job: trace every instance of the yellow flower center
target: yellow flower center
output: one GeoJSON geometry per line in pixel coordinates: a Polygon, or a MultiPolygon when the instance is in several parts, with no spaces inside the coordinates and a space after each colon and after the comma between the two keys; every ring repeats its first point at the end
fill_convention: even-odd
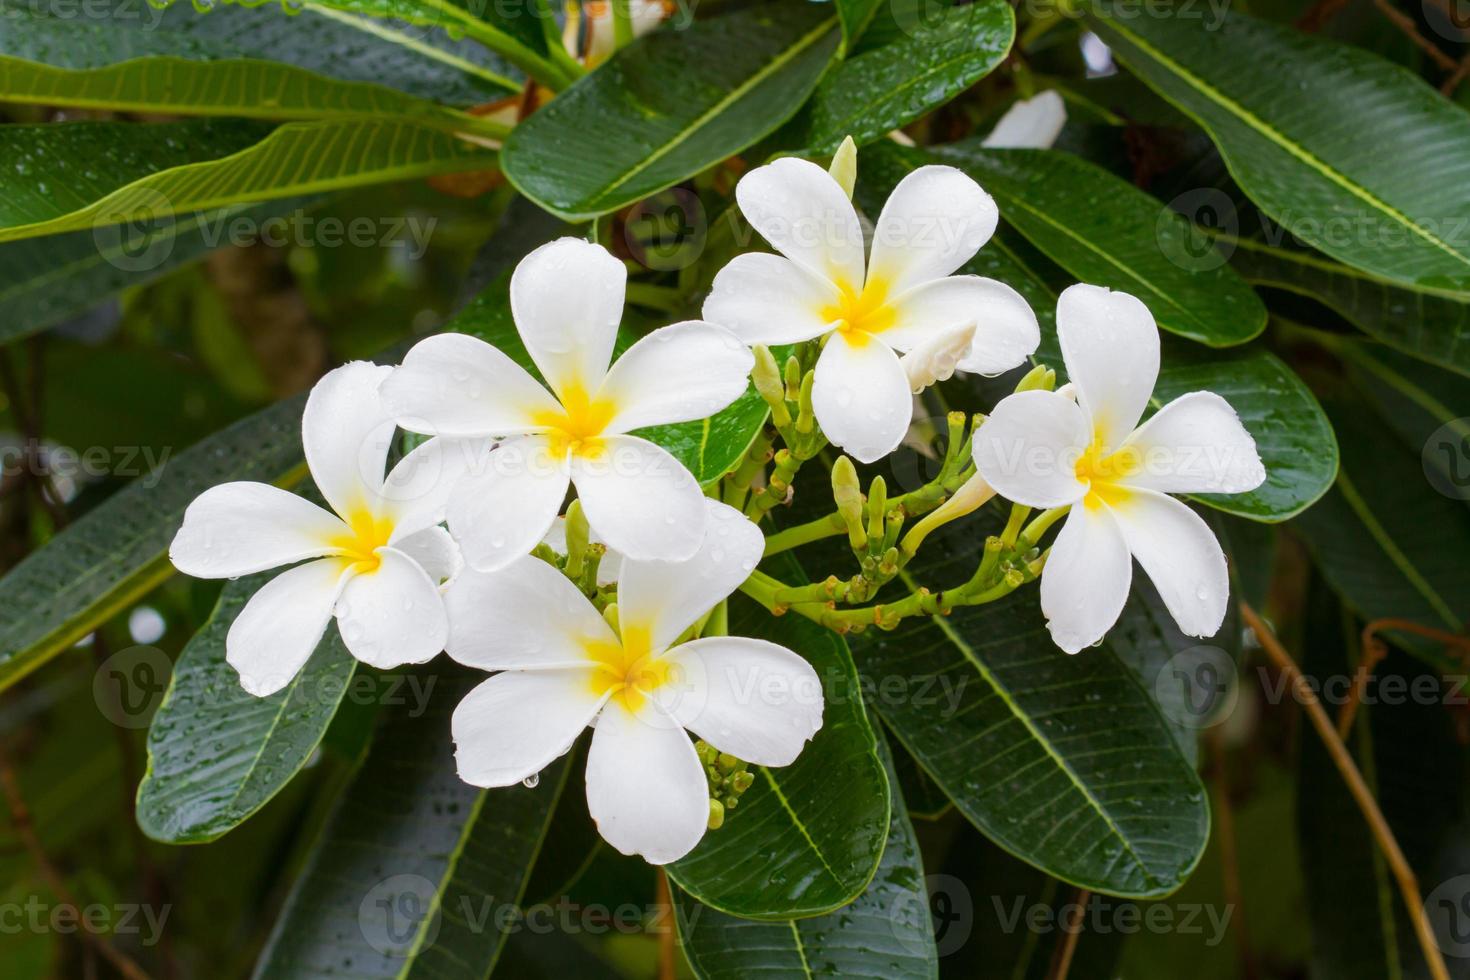
{"type": "Polygon", "coordinates": [[[840,293],[838,301],[824,307],[819,312],[825,322],[843,321],[838,328],[851,343],[858,345],[865,343],[868,335],[879,333],[893,326],[896,320],[896,310],[887,303],[888,283],[883,277],[870,276],[860,293],[844,282],[837,282],[840,293]]]}
{"type": "Polygon", "coordinates": [[[376,550],[387,544],[394,528],[391,520],[385,517],[377,517],[365,507],[359,507],[344,518],[350,529],[330,542],[331,546],[344,552],[342,557],[353,566],[358,573],[369,573],[377,570],[382,561],[376,550]]]}
{"type": "Polygon", "coordinates": [[[581,385],[567,385],[561,394],[561,409],[556,411],[549,410],[533,413],[533,421],[536,425],[548,427],[553,453],[560,458],[569,453],[586,456],[595,456],[601,449],[600,437],[615,413],[615,404],[607,399],[592,400],[581,385]]]}
{"type": "Polygon", "coordinates": [[[650,632],[647,628],[624,625],[621,631],[622,636],[619,642],[589,642],[584,645],[587,653],[597,664],[591,681],[594,695],[598,696],[611,691],[613,699],[620,700],[628,710],[637,712],[647,697],[670,680],[673,670],[669,660],[656,657],[652,649],[650,632]]]}
{"type": "Polygon", "coordinates": [[[1141,455],[1135,447],[1125,447],[1112,452],[1103,444],[1101,431],[1096,431],[1090,446],[1077,460],[1075,472],[1078,479],[1089,484],[1089,489],[1084,499],[1084,505],[1094,508],[1104,503],[1115,506],[1125,501],[1129,495],[1128,489],[1116,482],[1141,469],[1142,463],[1141,455]]]}

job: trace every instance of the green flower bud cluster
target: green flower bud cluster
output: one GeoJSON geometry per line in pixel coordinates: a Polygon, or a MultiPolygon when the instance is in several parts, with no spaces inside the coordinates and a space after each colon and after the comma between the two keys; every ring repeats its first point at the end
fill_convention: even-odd
{"type": "Polygon", "coordinates": [[[710,792],[708,829],[718,829],[723,825],[727,811],[733,809],[738,805],[740,798],[753,784],[754,774],[749,771],[747,763],[728,753],[723,753],[705,741],[701,740],[696,743],[696,751],[704,767],[710,792]]]}

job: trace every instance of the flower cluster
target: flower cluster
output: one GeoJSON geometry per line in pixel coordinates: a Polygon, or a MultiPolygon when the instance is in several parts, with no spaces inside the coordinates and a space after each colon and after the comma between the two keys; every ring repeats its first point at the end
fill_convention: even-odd
{"type": "MultiPolygon", "coordinates": [[[[528,364],[476,337],[452,333],[421,340],[395,368],[352,362],[327,374],[310,394],[301,426],[307,466],[326,507],[268,484],[230,483],[208,490],[190,505],[169,554],[184,573],[228,579],[291,565],[256,592],[228,630],[227,658],[253,695],[279,692],[304,665],[334,616],[348,651],[378,669],[425,662],[440,653],[492,674],[457,706],[452,726],[461,778],[487,788],[528,781],[593,728],[585,781],[589,808],[603,836],[621,851],[661,864],[686,855],[724,815],[701,754],[715,753],[750,785],[742,765],[787,766],[822,726],[823,696],[816,672],[799,653],[764,640],[725,636],[713,611],[751,577],[767,543],[756,522],[769,507],[741,510],[712,500],[680,460],[638,432],[653,426],[710,418],[743,395],[756,360],[749,345],[802,344],[814,360],[806,378],[765,379],[801,402],[825,440],[865,463],[892,453],[911,427],[915,393],[957,371],[994,375],[1022,365],[1040,346],[1038,318],[1007,284],[958,272],[994,233],[999,216],[992,198],[958,169],[925,165],[899,182],[868,235],[843,181],[803,159],[781,159],[748,173],[736,188],[742,214],[778,252],[740,254],[716,276],[701,319],[658,328],[614,357],[626,286],[625,266],[600,246],[564,237],[523,259],[510,280],[510,306],[528,364]],[[603,566],[574,575],[572,555],[591,543],[603,566]],[[416,434],[414,447],[388,468],[401,432],[416,434]]],[[[1252,440],[1226,402],[1208,391],[1182,395],[1139,426],[1159,372],[1160,335],[1145,305],[1125,294],[1078,284],[1060,297],[1056,334],[1070,383],[1060,390],[1023,390],[1004,399],[972,435],[973,475],[925,524],[962,515],[995,495],[1067,520],[1043,560],[1041,602],[1054,642],[1071,653],[1100,640],[1120,615],[1136,558],[1185,632],[1204,637],[1220,628],[1228,595],[1225,558],[1204,520],[1168,493],[1246,492],[1266,477],[1252,440]]]]}

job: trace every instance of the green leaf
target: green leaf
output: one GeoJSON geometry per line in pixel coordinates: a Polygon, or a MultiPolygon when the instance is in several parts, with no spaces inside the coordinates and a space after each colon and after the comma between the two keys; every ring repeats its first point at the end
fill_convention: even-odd
{"type": "Polygon", "coordinates": [[[1470,430],[1470,382],[1462,376],[1428,366],[1383,345],[1357,342],[1337,336],[1313,333],[1312,339],[1327,346],[1348,365],[1351,383],[1376,407],[1379,418],[1396,432],[1403,447],[1419,454],[1424,473],[1434,487],[1461,500],[1470,497],[1464,465],[1470,430]]]}
{"type": "Polygon", "coordinates": [[[225,641],[229,628],[254,593],[277,573],[269,572],[228,583],[208,623],[188,642],[175,665],[169,689],[151,724],[148,740],[148,767],[138,790],[136,818],[145,835],[165,843],[199,843],[214,840],[251,817],[295,776],[316,749],[334,715],[358,664],[342,644],[333,624],[305,666],[281,692],[259,699],[241,688],[236,671],[225,660],[225,641]]]}
{"type": "MultiPolygon", "coordinates": [[[[1188,221],[1148,194],[1095,165],[1066,152],[1046,150],[986,150],[975,140],[931,150],[930,159],[960,167],[996,197],[1004,218],[1050,258],[1080,280],[1128,292],[1144,301],[1163,329],[1213,347],[1241,344],[1263,331],[1267,313],[1258,295],[1224,262],[1198,264],[1185,247],[1193,232],[1188,221]]],[[[903,154],[913,163],[928,162],[922,152],[903,154]]],[[[900,148],[882,148],[888,153],[904,153],[900,148]]]]}
{"type": "MultiPolygon", "coordinates": [[[[960,609],[890,634],[868,631],[850,640],[861,673],[872,680],[900,676],[936,697],[880,698],[875,706],[888,727],[970,821],[1004,849],[1056,877],[1096,892],[1129,897],[1163,896],[1181,885],[1197,863],[1208,838],[1209,812],[1197,774],[1176,745],[1175,736],[1150,695],[1110,641],[1071,657],[1050,642],[1034,587],[993,603],[960,609]]],[[[983,539],[969,526],[933,535],[903,577],[909,585],[923,584],[933,590],[964,581],[973,571],[983,539]]]]}
{"type": "Polygon", "coordinates": [[[316,120],[396,123],[494,138],[504,135],[504,127],[373,83],[341,81],[279,62],[248,59],[201,61],[168,55],[157,55],[89,69],[58,68],[45,64],[0,55],[0,98],[8,102],[86,109],[186,115],[210,115],[277,120],[316,120]]]}
{"type": "Polygon", "coordinates": [[[135,481],[83,516],[0,578],[0,689],[8,687],[146,593],[174,572],[165,553],[189,502],[209,487],[236,479],[286,483],[304,473],[299,426],[304,397],[281,402],[238,423],[167,461],[158,473],[135,481]]]}
{"type": "Polygon", "coordinates": [[[757,142],[791,116],[809,96],[837,49],[840,35],[830,7],[818,4],[767,3],[694,23],[686,31],[656,31],[622,50],[521,124],[505,142],[503,167],[516,188],[552,212],[570,219],[586,219],[617,209],[692,176],[757,142]]]}
{"type": "MultiPolygon", "coordinates": [[[[857,675],[842,638],[796,615],[773,619],[764,609],[742,598],[731,600],[731,635],[755,636],[787,646],[809,661],[822,679],[826,701],[822,728],[792,765],[779,769],[757,768],[755,781],[719,831],[709,832],[694,852],[668,867],[669,877],[701,904],[742,918],[785,919],[822,915],[848,904],[867,889],[882,856],[889,823],[890,787],[875,748],[875,735],[863,707],[857,675]]],[[[781,562],[787,581],[792,581],[792,562],[781,562]]]]}
{"type": "Polygon", "coordinates": [[[779,145],[801,147],[805,156],[829,155],[849,134],[859,144],[873,141],[950,101],[993,70],[1009,50],[1015,31],[1015,18],[1010,6],[1000,0],[982,0],[976,3],[944,10],[942,16],[922,24],[893,42],[849,58],[825,76],[807,105],[776,139],[779,145]]]}
{"type": "Polygon", "coordinates": [[[144,284],[227,243],[220,233],[234,219],[245,215],[256,221],[295,209],[303,201],[295,198],[275,205],[242,205],[219,211],[195,213],[131,235],[97,235],[89,231],[0,244],[0,344],[26,336],[95,307],[99,301],[128,287],[144,284]]]}
{"type": "MultiPolygon", "coordinates": [[[[389,31],[401,34],[406,43],[414,43],[425,34],[425,28],[443,31],[452,39],[469,37],[545,84],[559,89],[572,78],[564,66],[548,61],[542,22],[551,15],[543,0],[527,0],[523,3],[473,3],[468,0],[303,0],[296,9],[317,12],[336,18],[368,18],[392,21],[414,26],[417,30],[407,32],[391,25],[389,31]]],[[[250,4],[249,0],[226,0],[230,2],[250,4]]]]}
{"type": "Polygon", "coordinates": [[[1249,238],[1222,239],[1222,246],[1231,251],[1231,264],[1251,282],[1316,299],[1371,336],[1413,356],[1470,376],[1470,306],[1459,299],[1407,289],[1305,250],[1290,249],[1249,238]]]}
{"type": "Polygon", "coordinates": [[[873,19],[878,10],[883,4],[883,0],[834,0],[842,30],[844,51],[850,51],[854,46],[873,19]]]}
{"type": "Polygon", "coordinates": [[[374,743],[316,843],[310,861],[295,884],[256,968],[255,977],[287,980],[346,972],[355,978],[423,978],[477,980],[490,975],[521,902],[527,880],[571,768],[563,759],[544,770],[537,786],[482,790],[459,780],[448,723],[455,705],[480,678],[455,672],[417,674],[433,687],[426,711],[412,704],[389,712],[374,743]]]}
{"type": "MultiPolygon", "coordinates": [[[[0,151],[0,173],[21,175],[0,185],[0,241],[92,228],[128,222],[142,222],[177,213],[229,206],[233,204],[491,167],[497,153],[430,128],[403,121],[367,122],[327,122],[287,123],[230,156],[211,160],[191,142],[195,132],[216,133],[198,123],[137,124],[77,123],[35,127],[4,127],[0,151]],[[66,169],[46,182],[24,176],[58,164],[66,169]],[[153,162],[154,151],[178,157],[190,152],[193,162],[153,162]],[[79,170],[83,178],[99,160],[104,170],[74,184],[64,176],[79,170]],[[137,172],[141,161],[150,162],[143,174],[137,172]]],[[[237,124],[220,132],[259,138],[261,129],[237,124]]]]}
{"type": "Polygon", "coordinates": [[[1341,435],[1342,466],[1334,488],[1314,507],[1298,517],[1292,526],[1304,537],[1324,577],[1357,613],[1368,620],[1390,617],[1408,619],[1426,626],[1458,632],[1463,628],[1463,597],[1470,593],[1470,568],[1462,558],[1470,552],[1470,511],[1462,501],[1439,494],[1426,480],[1420,454],[1402,446],[1391,430],[1360,403],[1334,399],[1326,405],[1334,426],[1341,435]]]}
{"type": "Polygon", "coordinates": [[[165,10],[127,0],[97,0],[65,12],[60,7],[40,9],[21,0],[0,0],[0,12],[14,28],[0,36],[0,54],[61,68],[90,69],[154,55],[170,55],[200,61],[231,59],[261,59],[293,65],[344,81],[380,83],[422,98],[453,105],[475,105],[520,89],[519,73],[474,41],[449,39],[446,35],[316,6],[292,15],[273,3],[257,7],[221,4],[204,16],[189,3],[179,3],[165,10]]]}
{"type": "Polygon", "coordinates": [[[1216,25],[1180,8],[1139,17],[1099,0],[1089,23],[1132,72],[1198,122],[1214,140],[1236,182],[1260,207],[1298,237],[1339,260],[1404,285],[1470,294],[1470,185],[1463,179],[1462,162],[1470,157],[1470,116],[1443,98],[1416,75],[1358,48],[1235,13],[1216,25]]]}
{"type": "MultiPolygon", "coordinates": [[[[776,922],[751,921],[706,908],[681,893],[678,904],[679,941],[700,980],[732,980],[757,975],[767,980],[809,980],[814,977],[850,978],[880,975],[888,980],[921,980],[938,977],[938,961],[922,859],[902,796],[893,790],[887,846],[871,885],[851,904],[829,915],[776,922]]],[[[886,741],[880,738],[877,743],[888,773],[890,786],[897,786],[893,763],[886,741]]]]}

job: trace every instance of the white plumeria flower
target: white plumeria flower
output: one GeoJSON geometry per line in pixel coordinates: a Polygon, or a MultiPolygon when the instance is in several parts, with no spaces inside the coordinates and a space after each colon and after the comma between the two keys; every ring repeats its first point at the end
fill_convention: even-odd
{"type": "Polygon", "coordinates": [[[465,479],[449,498],[447,521],[470,566],[493,571],[528,553],[553,525],[570,483],[574,485],[590,526],[608,546],[630,558],[670,560],[689,558],[703,539],[706,518],[700,486],[682,464],[655,443],[626,433],[644,427],[707,418],[744,394],[754,355],[730,330],[700,321],[688,321],[657,329],[634,344],[608,369],[623,308],[625,266],[600,246],[566,237],[536,249],[518,264],[509,286],[512,314],[525,347],[550,386],[550,392],[502,351],[476,338],[453,333],[431,337],[414,346],[381,390],[403,429],[449,436],[505,437],[485,465],[465,479]]]}
{"type": "Polygon", "coordinates": [[[1226,559],[1206,521],[1167,493],[1241,493],[1262,484],[1266,475],[1254,441],[1229,404],[1216,393],[1201,391],[1181,395],[1139,426],[1159,374],[1160,342],[1154,319],[1141,301],[1125,293],[1079,283],[1062,292],[1057,309],[1057,333],[1072,393],[1026,390],[1003,399],[974,438],[974,457],[980,476],[1001,495],[1023,505],[1045,508],[1073,505],[1043,567],[1040,602],[1055,644],[1072,654],[1101,640],[1121,614],[1131,584],[1132,559],[1137,559],[1183,632],[1198,637],[1214,636],[1223,621],[1229,593],[1226,559]]]}
{"type": "MultiPolygon", "coordinates": [[[[871,252],[865,259],[861,221],[841,185],[820,166],[795,158],[784,158],[751,171],[737,184],[736,197],[744,217],[782,254],[747,253],[736,257],[717,275],[703,310],[706,319],[729,327],[750,344],[786,344],[826,337],[816,368],[812,396],[817,420],[829,440],[863,462],[873,462],[898,447],[912,419],[911,380],[896,352],[911,352],[932,363],[935,346],[947,350],[955,332],[973,331],[957,366],[962,371],[994,375],[1019,365],[1039,344],[1038,320],[1023,298],[1007,285],[984,277],[951,275],[991,237],[999,216],[993,199],[970,178],[951,166],[923,166],[908,174],[892,192],[874,228],[871,252]]],[[[939,374],[930,362],[912,372],[917,381],[939,374]]]]}
{"type": "Polygon", "coordinates": [[[252,597],[230,627],[226,641],[227,661],[239,672],[242,686],[253,695],[266,696],[283,688],[307,661],[335,613],[345,645],[357,660],[385,669],[429,660],[444,648],[448,629],[440,586],[459,571],[460,553],[441,523],[448,494],[474,456],[486,453],[489,445],[432,439],[410,452],[383,478],[395,427],[378,398],[378,387],[393,369],[355,361],[331,371],[311,390],[302,419],[302,441],[308,468],[331,512],[287,490],[256,482],[233,482],[210,488],[191,503],[170,548],[170,559],[181,572],[202,578],[234,578],[313,558],[276,576],[252,597]]]}
{"type": "Polygon", "coordinates": [[[812,666],[794,652],[762,639],[714,636],[677,643],[685,631],[744,582],[761,556],[764,540],[756,526],[728,505],[709,501],[709,531],[697,553],[687,562],[623,561],[620,571],[617,632],[563,574],[542,560],[525,556],[498,573],[464,572],[446,594],[451,624],[448,653],[460,663],[500,672],[473,690],[455,710],[452,722],[460,777],[473,785],[498,788],[526,780],[568,751],[584,727],[595,727],[585,773],[589,810],[603,837],[623,854],[639,854],[655,865],[675,861],[693,849],[706,831],[710,795],[704,770],[686,729],[723,751],[762,766],[790,764],[822,724],[821,684],[812,666]]]}

